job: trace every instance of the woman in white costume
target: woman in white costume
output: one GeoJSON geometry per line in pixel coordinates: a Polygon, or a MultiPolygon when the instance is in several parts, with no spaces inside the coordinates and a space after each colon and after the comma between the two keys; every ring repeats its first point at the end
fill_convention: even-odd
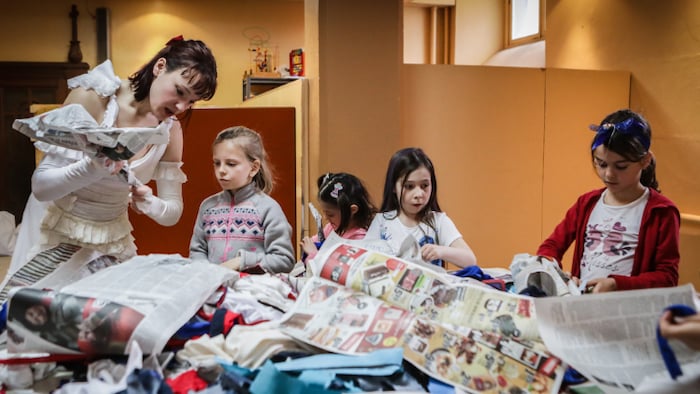
{"type": "Polygon", "coordinates": [[[181,171],[183,144],[182,130],[176,116],[188,110],[197,100],[208,100],[214,95],[217,84],[216,62],[211,51],[203,42],[176,37],[168,42],[149,62],[125,81],[116,76],[109,59],[86,74],[68,80],[71,90],[63,105],[80,104],[103,127],[142,127],[165,128],[170,137],[167,144],[148,145],[131,156],[127,162],[114,162],[103,156],[91,157],[84,152],[36,141],[35,146],[45,154],[32,177],[32,192],[27,203],[6,281],[38,253],[62,244],[91,249],[121,262],[137,254],[128,217],[128,207],[147,215],[161,225],[172,226],[179,220],[183,207],[181,184],[187,180],[185,174],[181,171]],[[127,182],[119,170],[128,169],[139,182],[127,182]],[[156,179],[158,196],[145,183],[156,179]]]}

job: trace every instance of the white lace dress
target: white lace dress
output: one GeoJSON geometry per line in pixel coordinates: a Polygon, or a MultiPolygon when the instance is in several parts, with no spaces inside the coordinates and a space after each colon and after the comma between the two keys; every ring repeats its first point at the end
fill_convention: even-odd
{"type": "MultiPolygon", "coordinates": [[[[24,213],[10,267],[8,272],[11,274],[21,268],[28,260],[39,252],[62,243],[67,243],[93,249],[103,254],[113,256],[122,261],[136,255],[136,248],[132,234],[132,227],[128,218],[128,203],[129,185],[114,174],[51,202],[39,202],[32,193],[29,198],[24,213]]],[[[114,127],[119,108],[115,95],[122,81],[114,74],[111,62],[108,60],[87,73],[68,80],[69,88],[81,87],[93,90],[109,99],[101,127],[114,127]]],[[[178,166],[158,166],[168,144],[151,145],[144,156],[130,163],[130,168],[138,179],[145,184],[154,179],[164,179],[186,181],[186,176],[178,166]]],[[[80,160],[86,155],[82,152],[40,142],[35,142],[36,147],[44,152],[45,157],[51,156],[54,161],[59,160],[67,165],[80,160]]],[[[166,119],[166,126],[169,131],[173,119],[166,119]]]]}

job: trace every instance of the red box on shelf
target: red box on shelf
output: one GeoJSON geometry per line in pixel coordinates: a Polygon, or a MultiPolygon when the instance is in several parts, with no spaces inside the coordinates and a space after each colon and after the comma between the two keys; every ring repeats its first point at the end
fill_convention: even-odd
{"type": "Polygon", "coordinates": [[[302,49],[295,49],[290,51],[289,58],[290,65],[289,70],[290,76],[304,76],[304,53],[302,49]]]}

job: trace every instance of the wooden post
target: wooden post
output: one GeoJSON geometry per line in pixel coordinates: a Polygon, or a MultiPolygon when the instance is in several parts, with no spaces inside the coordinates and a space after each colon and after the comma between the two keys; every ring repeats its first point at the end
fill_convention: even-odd
{"type": "Polygon", "coordinates": [[[79,14],[77,10],[77,5],[73,4],[69,15],[71,18],[72,34],[72,38],[70,42],[70,47],[68,57],[69,62],[74,63],[80,63],[82,60],[82,54],[77,36],[77,18],[79,14]]]}

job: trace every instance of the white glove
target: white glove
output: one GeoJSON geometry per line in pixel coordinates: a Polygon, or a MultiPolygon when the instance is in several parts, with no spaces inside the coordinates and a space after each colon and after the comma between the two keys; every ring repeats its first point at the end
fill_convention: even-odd
{"type": "Polygon", "coordinates": [[[72,161],[54,154],[46,154],[32,176],[32,189],[33,193],[39,201],[51,201],[56,200],[112,174],[115,169],[115,163],[103,158],[98,158],[92,159],[87,156],[78,161],[72,161]]]}
{"type": "Polygon", "coordinates": [[[179,168],[183,163],[160,162],[158,166],[162,168],[158,169],[167,172],[175,172],[176,176],[169,176],[162,178],[157,178],[156,183],[158,192],[158,196],[154,196],[151,191],[144,196],[144,200],[136,201],[134,205],[137,211],[145,214],[161,225],[166,226],[171,226],[176,224],[180,219],[184,206],[182,195],[182,183],[187,179],[179,168]]]}

